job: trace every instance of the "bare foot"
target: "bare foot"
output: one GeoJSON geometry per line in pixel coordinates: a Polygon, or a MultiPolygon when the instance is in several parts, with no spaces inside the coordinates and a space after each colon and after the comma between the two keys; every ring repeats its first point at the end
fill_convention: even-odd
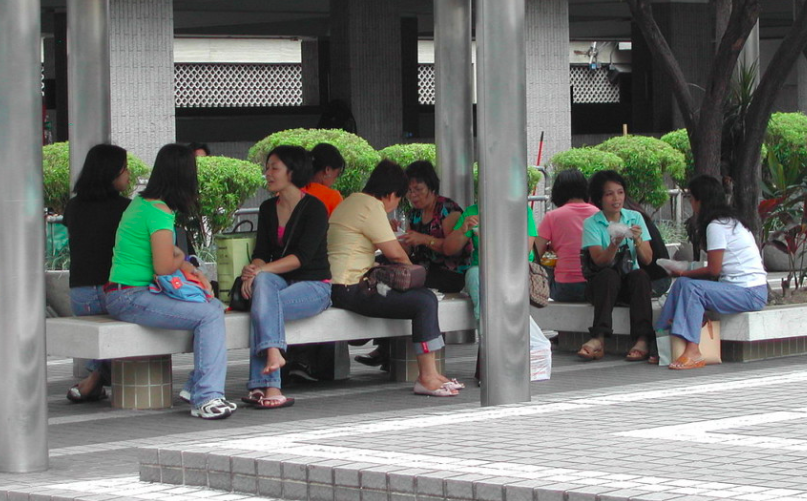
{"type": "Polygon", "coordinates": [[[266,365],[262,371],[262,374],[269,374],[282,368],[286,363],[286,361],[281,354],[279,348],[269,348],[266,350],[267,354],[267,361],[266,365]]]}
{"type": "MultiPolygon", "coordinates": [[[[425,388],[429,390],[436,390],[443,387],[444,383],[448,381],[447,378],[440,375],[436,375],[426,378],[422,377],[422,376],[418,378],[418,382],[425,388]]],[[[452,394],[457,394],[460,393],[456,390],[450,390],[452,394]]]]}
{"type": "Polygon", "coordinates": [[[89,375],[78,383],[78,390],[81,395],[87,395],[93,392],[93,391],[100,383],[100,371],[92,371],[89,375]]]}

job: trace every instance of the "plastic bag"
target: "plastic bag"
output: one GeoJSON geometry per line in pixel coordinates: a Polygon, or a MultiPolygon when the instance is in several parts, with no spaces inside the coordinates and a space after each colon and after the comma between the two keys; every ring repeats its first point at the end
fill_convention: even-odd
{"type": "Polygon", "coordinates": [[[538,324],[530,316],[530,381],[550,380],[551,373],[552,357],[550,341],[546,338],[538,324]]]}

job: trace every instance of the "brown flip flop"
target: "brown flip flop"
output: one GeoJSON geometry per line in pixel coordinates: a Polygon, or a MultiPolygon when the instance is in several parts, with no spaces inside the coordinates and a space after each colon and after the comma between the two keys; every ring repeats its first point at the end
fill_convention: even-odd
{"type": "Polygon", "coordinates": [[[598,348],[594,349],[589,345],[583,345],[577,354],[581,359],[589,361],[594,360],[598,360],[604,357],[604,348],[601,342],[598,348]]]}

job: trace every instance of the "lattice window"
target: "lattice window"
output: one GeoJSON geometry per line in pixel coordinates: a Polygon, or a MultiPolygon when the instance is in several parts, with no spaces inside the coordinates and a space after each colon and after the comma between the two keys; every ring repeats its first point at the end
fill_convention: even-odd
{"type": "Polygon", "coordinates": [[[175,67],[175,107],[247,107],[270,106],[302,106],[302,68],[300,64],[215,64],[177,63],[175,67]]]}
{"type": "Polygon", "coordinates": [[[436,84],[435,79],[435,71],[434,64],[418,64],[418,84],[419,104],[424,105],[435,105],[435,88],[436,84]]]}
{"type": "Polygon", "coordinates": [[[570,66],[570,77],[573,88],[573,103],[620,103],[620,98],[619,85],[614,85],[607,79],[607,69],[603,68],[596,70],[592,70],[585,66],[570,66]]]}

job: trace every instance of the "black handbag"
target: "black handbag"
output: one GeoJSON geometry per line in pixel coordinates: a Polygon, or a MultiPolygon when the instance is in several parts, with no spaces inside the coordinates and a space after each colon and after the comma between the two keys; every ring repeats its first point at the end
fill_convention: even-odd
{"type": "Polygon", "coordinates": [[[235,279],[229,295],[230,299],[229,308],[236,311],[249,311],[251,307],[251,298],[248,299],[243,296],[242,291],[242,287],[243,283],[242,278],[238,275],[235,279]]]}
{"type": "Polygon", "coordinates": [[[633,271],[634,262],[629,249],[628,245],[621,245],[617,251],[612,261],[607,265],[601,266],[596,264],[591,256],[588,248],[582,249],[580,255],[582,271],[585,279],[588,281],[592,280],[599,272],[607,268],[612,268],[616,270],[621,278],[633,271]]]}

